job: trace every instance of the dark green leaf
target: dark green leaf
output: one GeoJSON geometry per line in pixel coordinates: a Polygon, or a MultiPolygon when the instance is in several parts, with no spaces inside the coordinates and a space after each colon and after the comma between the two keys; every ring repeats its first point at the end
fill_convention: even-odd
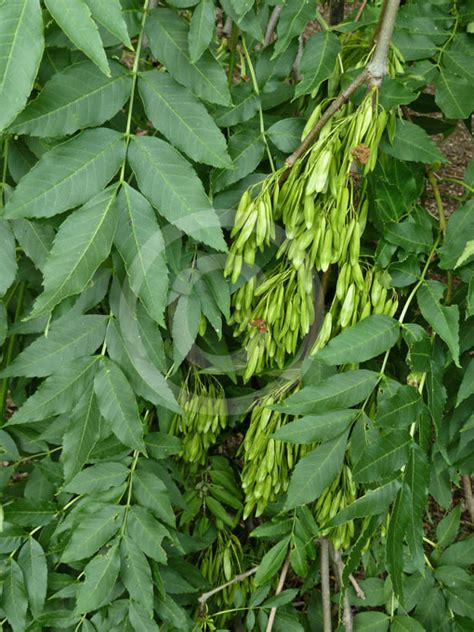
{"type": "Polygon", "coordinates": [[[102,190],[115,174],[122,163],[125,155],[125,142],[122,134],[110,129],[99,128],[86,131],[55,147],[43,155],[36,165],[21,180],[5,207],[5,215],[11,218],[28,217],[50,217],[82,204],[102,190]]]}
{"type": "Polygon", "coordinates": [[[52,324],[47,334],[39,337],[17,356],[12,364],[2,372],[1,376],[15,376],[40,377],[48,376],[57,371],[58,367],[70,362],[75,359],[93,353],[103,341],[108,317],[96,315],[86,315],[62,319],[52,324]]]}
{"type": "Polygon", "coordinates": [[[377,423],[383,428],[388,427],[399,428],[408,426],[415,423],[421,411],[422,405],[422,400],[417,390],[414,387],[406,385],[399,388],[393,396],[382,400],[379,405],[376,417],[377,423]]]}
{"type": "Polygon", "coordinates": [[[100,367],[94,379],[94,387],[100,411],[103,416],[108,423],[112,431],[123,444],[136,450],[145,451],[145,446],[143,440],[143,428],[134,394],[127,379],[119,367],[109,359],[104,357],[100,367]]]}
{"type": "Polygon", "coordinates": [[[23,573],[20,566],[14,559],[10,558],[7,563],[3,585],[2,606],[8,621],[12,628],[13,632],[23,632],[26,628],[26,615],[28,604],[27,595],[23,573]]]}
{"type": "Polygon", "coordinates": [[[257,586],[262,585],[270,581],[279,570],[286,556],[291,537],[286,537],[272,547],[263,557],[260,563],[256,574],[255,579],[257,586]]]}
{"type": "Polygon", "coordinates": [[[85,0],[90,10],[95,21],[126,45],[128,48],[133,49],[128,32],[126,23],[123,14],[120,0],[107,0],[107,2],[92,0],[85,0]]]}
{"type": "Polygon", "coordinates": [[[200,308],[198,298],[193,294],[188,296],[183,295],[179,298],[173,318],[172,332],[173,334],[174,347],[173,356],[176,368],[180,365],[190,351],[198,333],[200,318],[200,308]]]}
{"type": "Polygon", "coordinates": [[[474,200],[469,200],[467,203],[457,208],[449,218],[445,238],[442,246],[440,250],[440,266],[444,269],[454,269],[457,265],[459,260],[462,256],[470,237],[474,234],[474,200]]]}
{"type": "Polygon", "coordinates": [[[131,600],[129,608],[129,616],[130,622],[136,632],[159,632],[159,628],[152,617],[150,617],[145,608],[139,603],[132,602],[131,600]]]}
{"type": "Polygon", "coordinates": [[[0,218],[0,296],[3,296],[14,281],[16,276],[17,268],[15,242],[13,234],[7,221],[0,218]]]}
{"type": "Polygon", "coordinates": [[[457,305],[445,306],[440,304],[446,287],[439,281],[426,281],[419,289],[417,293],[417,298],[419,307],[423,316],[447,345],[451,353],[453,359],[456,365],[460,367],[459,360],[459,309],[457,305]]]}
{"type": "Polygon", "coordinates": [[[218,218],[207,197],[201,182],[188,162],[170,144],[156,138],[144,137],[134,137],[131,142],[129,156],[131,165],[136,175],[141,190],[166,219],[190,236],[219,250],[227,250],[218,218]]]}
{"type": "Polygon", "coordinates": [[[131,598],[143,606],[146,612],[151,616],[153,612],[153,585],[150,566],[145,556],[136,543],[132,539],[127,536],[123,536],[120,548],[121,558],[121,565],[120,576],[131,598]]]}
{"type": "Polygon", "coordinates": [[[250,128],[241,130],[232,135],[229,140],[228,148],[233,164],[233,169],[216,170],[213,174],[212,182],[214,191],[217,192],[240,180],[250,173],[254,171],[260,162],[264,152],[264,144],[260,134],[255,130],[250,128]]]}
{"type": "Polygon", "coordinates": [[[188,40],[189,52],[191,63],[197,63],[209,45],[213,37],[215,28],[215,8],[213,0],[201,0],[193,13],[190,25],[188,40]]]}
{"type": "Polygon", "coordinates": [[[0,6],[0,23],[2,27],[2,36],[0,46],[0,100],[2,104],[0,115],[0,130],[5,129],[23,108],[32,89],[44,49],[43,22],[39,0],[17,0],[13,2],[2,2],[0,6]]]}
{"type": "Polygon", "coordinates": [[[400,430],[394,430],[383,436],[378,436],[377,440],[367,446],[362,455],[355,465],[353,471],[354,475],[359,481],[366,482],[385,479],[391,476],[407,462],[409,447],[412,443],[412,439],[408,431],[400,430]]]}
{"type": "Polygon", "coordinates": [[[359,612],[354,618],[354,632],[386,632],[389,628],[390,619],[384,612],[371,611],[367,612],[359,612]]]}
{"type": "Polygon", "coordinates": [[[424,632],[425,628],[415,619],[407,615],[397,615],[393,618],[390,629],[390,632],[424,632]]]}
{"type": "Polygon", "coordinates": [[[458,533],[460,524],[460,520],[462,508],[461,504],[459,504],[451,510],[438,524],[436,528],[438,547],[445,548],[451,544],[455,539],[458,533]]]}
{"type": "Polygon", "coordinates": [[[303,32],[308,21],[315,17],[315,6],[308,0],[302,0],[296,3],[288,2],[284,7],[280,16],[277,28],[277,40],[272,58],[273,60],[283,53],[288,47],[292,39],[303,32]]]}
{"type": "Polygon", "coordinates": [[[120,559],[119,546],[116,544],[109,548],[106,552],[98,555],[91,560],[84,569],[85,579],[80,585],[77,592],[77,612],[84,613],[92,611],[100,607],[109,597],[116,582],[120,568],[120,559]]]}
{"type": "Polygon", "coordinates": [[[407,121],[398,120],[396,127],[395,136],[391,145],[387,140],[381,142],[382,149],[388,154],[400,160],[428,163],[439,162],[445,162],[446,159],[423,129],[417,125],[407,121]]]}
{"type": "Polygon", "coordinates": [[[301,141],[301,137],[304,126],[304,120],[300,118],[295,117],[291,118],[282,119],[274,124],[266,130],[266,134],[278,149],[286,153],[290,153],[297,148],[301,141]]]}
{"type": "Polygon", "coordinates": [[[98,29],[91,16],[89,8],[84,0],[45,0],[46,6],[54,19],[72,42],[86,55],[92,60],[105,75],[110,76],[110,70],[108,62],[99,33],[98,29]]]}
{"type": "Polygon", "coordinates": [[[474,97],[471,80],[455,75],[441,67],[435,82],[436,89],[435,94],[435,99],[438,106],[446,117],[452,119],[464,119],[468,117],[474,109],[474,97]]]}
{"type": "Polygon", "coordinates": [[[130,473],[128,468],[123,463],[109,462],[99,463],[88,468],[84,469],[71,479],[68,484],[64,486],[64,491],[77,494],[97,494],[97,493],[119,485],[126,480],[130,473]]]}
{"type": "Polygon", "coordinates": [[[386,552],[386,562],[392,582],[395,595],[403,599],[403,581],[402,576],[404,560],[401,551],[405,535],[410,519],[410,512],[413,503],[411,489],[404,484],[398,493],[390,519],[387,537],[386,552]]]}
{"type": "Polygon", "coordinates": [[[28,595],[28,600],[31,611],[35,617],[40,615],[44,606],[47,592],[48,576],[48,568],[45,554],[43,548],[40,543],[33,538],[29,537],[20,551],[18,558],[18,563],[22,570],[28,595]]]}
{"type": "Polygon", "coordinates": [[[286,504],[286,509],[290,509],[316,500],[328,485],[330,485],[341,469],[347,443],[348,431],[339,436],[322,444],[301,459],[297,464],[291,477],[286,504]]]}
{"type": "Polygon", "coordinates": [[[447,565],[451,565],[463,567],[467,567],[474,564],[474,535],[471,535],[463,540],[450,545],[441,555],[439,560],[439,564],[447,565]]]}
{"type": "Polygon", "coordinates": [[[143,470],[139,470],[134,474],[133,487],[133,493],[138,503],[154,512],[156,516],[168,524],[174,526],[175,520],[174,513],[171,506],[166,486],[158,476],[148,471],[143,470]]]}
{"type": "Polygon", "coordinates": [[[324,442],[334,438],[344,432],[348,426],[358,415],[359,411],[350,409],[346,410],[342,409],[325,413],[321,415],[307,415],[296,421],[288,423],[277,430],[272,436],[276,439],[298,444],[310,444],[316,442],[324,442]]]}
{"type": "Polygon", "coordinates": [[[130,511],[127,522],[127,532],[130,537],[148,557],[162,564],[166,563],[167,559],[166,553],[162,547],[161,543],[164,537],[170,537],[168,530],[162,524],[158,522],[148,510],[142,507],[134,506],[130,511]]]}
{"type": "Polygon", "coordinates": [[[393,501],[397,492],[400,488],[400,483],[396,480],[381,486],[373,490],[369,490],[365,495],[361,496],[349,505],[343,509],[333,518],[327,524],[330,526],[336,526],[355,519],[379,514],[384,512],[393,501]]]}
{"type": "Polygon", "coordinates": [[[322,32],[316,33],[306,42],[301,60],[300,70],[302,77],[301,81],[297,84],[295,92],[295,97],[318,91],[319,87],[323,81],[329,78],[333,75],[338,55],[341,50],[341,45],[336,35],[329,30],[322,32]]]}
{"type": "Polygon", "coordinates": [[[193,64],[190,58],[188,48],[188,27],[185,21],[174,12],[168,9],[158,8],[150,14],[146,24],[146,31],[150,41],[150,45],[154,56],[163,63],[176,81],[189,88],[199,97],[213,103],[228,105],[231,101],[225,73],[209,51],[205,51],[199,60],[193,64]]]}
{"type": "Polygon", "coordinates": [[[111,62],[111,78],[106,77],[94,64],[88,61],[83,61],[66,68],[52,77],[45,85],[38,97],[30,103],[11,125],[10,130],[15,133],[44,137],[66,136],[84,128],[99,126],[114,116],[122,107],[130,94],[132,80],[123,67],[115,62],[111,62]]]}

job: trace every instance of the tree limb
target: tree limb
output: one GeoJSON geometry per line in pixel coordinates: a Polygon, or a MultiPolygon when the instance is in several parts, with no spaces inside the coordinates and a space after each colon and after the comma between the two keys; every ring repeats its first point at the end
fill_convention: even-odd
{"type": "Polygon", "coordinates": [[[203,593],[198,599],[200,606],[203,607],[209,598],[221,591],[227,587],[234,584],[239,582],[256,573],[258,569],[258,566],[248,570],[243,573],[237,575],[229,581],[215,588],[210,591],[203,593]]]}
{"type": "MultiPolygon", "coordinates": [[[[290,556],[288,555],[283,566],[281,574],[279,580],[278,585],[275,592],[275,596],[281,593],[283,589],[289,567],[290,561],[290,556]]],[[[272,607],[270,611],[269,617],[266,628],[266,632],[270,632],[272,631],[275,618],[277,610],[277,607],[272,607]]]]}
{"type": "Polygon", "coordinates": [[[329,541],[325,538],[320,538],[320,563],[321,585],[323,612],[323,622],[324,632],[332,632],[331,603],[330,587],[329,568],[329,541]]]}
{"type": "Polygon", "coordinates": [[[276,5],[273,10],[270,16],[267,26],[264,38],[263,47],[264,48],[268,46],[272,42],[272,38],[280,15],[284,5],[276,5]]]}
{"type": "MultiPolygon", "coordinates": [[[[341,552],[337,549],[336,551],[332,545],[330,547],[330,551],[336,573],[337,582],[341,591],[343,590],[343,576],[344,564],[342,560],[341,552]]],[[[353,632],[353,620],[351,607],[349,601],[347,590],[344,590],[343,601],[343,611],[342,622],[346,632],[353,632]]]]}
{"type": "Polygon", "coordinates": [[[471,479],[469,475],[463,475],[462,479],[463,485],[466,504],[468,511],[470,515],[471,521],[474,525],[474,499],[472,489],[471,479]]]}

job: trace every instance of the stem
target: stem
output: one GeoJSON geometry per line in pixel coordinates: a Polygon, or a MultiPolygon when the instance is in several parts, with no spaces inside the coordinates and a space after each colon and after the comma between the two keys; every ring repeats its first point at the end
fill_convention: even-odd
{"type": "MultiPolygon", "coordinates": [[[[5,416],[5,409],[9,387],[9,378],[7,377],[2,380],[0,391],[0,414],[1,418],[0,427],[6,421],[5,416]]],[[[20,285],[16,308],[14,318],[14,324],[19,320],[22,311],[24,298],[27,283],[23,282],[20,285]]],[[[6,368],[11,362],[13,355],[16,337],[15,335],[10,336],[3,364],[3,368],[6,368]]]]}
{"type": "Polygon", "coordinates": [[[229,62],[228,75],[227,79],[228,81],[228,86],[231,87],[233,83],[233,75],[235,63],[235,55],[236,47],[238,39],[239,31],[238,27],[232,22],[231,27],[231,31],[229,41],[229,45],[230,55],[229,62]]]}
{"type": "MultiPolygon", "coordinates": [[[[290,562],[290,556],[288,556],[285,561],[279,580],[275,593],[276,596],[282,592],[288,571],[290,562]]],[[[266,632],[272,632],[273,626],[277,611],[277,607],[273,607],[270,612],[269,617],[266,628],[266,632]]]]}
{"type": "MultiPolygon", "coordinates": [[[[260,133],[265,146],[272,172],[275,172],[275,168],[273,160],[266,136],[262,107],[259,98],[259,111],[260,133]]],[[[242,45],[244,53],[249,69],[251,77],[254,90],[257,96],[260,97],[260,93],[258,84],[255,72],[253,66],[246,44],[245,37],[242,37],[242,45]]]]}
{"type": "Polygon", "coordinates": [[[284,5],[276,5],[273,10],[270,16],[267,26],[266,30],[263,44],[263,48],[267,47],[271,43],[274,32],[276,26],[282,10],[284,5]]]}
{"type": "MultiPolygon", "coordinates": [[[[434,173],[432,169],[427,170],[427,177],[432,189],[434,196],[438,212],[439,224],[440,229],[443,239],[444,239],[446,233],[447,227],[446,215],[438,184],[434,173]]],[[[447,276],[447,281],[448,289],[446,299],[448,306],[451,301],[453,290],[453,278],[452,271],[448,271],[447,276]]]]}
{"type": "Polygon", "coordinates": [[[9,137],[7,136],[4,141],[3,154],[3,161],[2,180],[0,196],[0,208],[3,208],[4,203],[5,187],[7,175],[8,154],[9,144],[9,137]]]}
{"type": "MultiPolygon", "coordinates": [[[[372,60],[364,69],[330,105],[300,145],[286,160],[285,164],[288,171],[295,163],[311,146],[326,123],[347,101],[354,92],[363,84],[368,81],[371,87],[379,87],[387,70],[387,59],[389,48],[400,0],[386,0],[377,26],[376,47],[372,60]]],[[[280,182],[284,182],[288,176],[288,172],[284,172],[280,182]]]]}
{"type": "Polygon", "coordinates": [[[324,632],[332,632],[331,609],[331,600],[329,574],[329,541],[325,538],[320,538],[320,563],[321,585],[323,612],[323,620],[324,624],[323,626],[324,632]]]}
{"type": "Polygon", "coordinates": [[[211,597],[224,589],[229,586],[242,581],[248,577],[256,573],[258,569],[258,565],[257,567],[252,568],[245,572],[237,575],[229,581],[203,594],[197,599],[201,607],[202,608],[210,597],[211,597]]]}
{"type": "Polygon", "coordinates": [[[356,22],[358,22],[360,19],[367,4],[367,0],[363,0],[363,1],[360,6],[354,20],[356,22]]]}
{"type": "Polygon", "coordinates": [[[462,479],[463,485],[466,504],[468,510],[470,515],[471,522],[474,524],[474,499],[472,489],[471,479],[469,475],[463,475],[462,479]]]}
{"type": "Polygon", "coordinates": [[[370,78],[369,82],[371,86],[379,86],[381,83],[387,71],[387,59],[392,35],[400,3],[400,0],[386,0],[376,36],[376,47],[374,55],[367,67],[370,74],[370,78]]]}
{"type": "Polygon", "coordinates": [[[344,564],[342,560],[341,552],[339,550],[335,550],[331,544],[330,546],[330,550],[336,572],[337,582],[341,591],[344,590],[343,601],[343,612],[342,621],[346,632],[353,632],[353,620],[351,607],[349,601],[347,590],[343,589],[343,576],[344,564]]]}
{"type": "Polygon", "coordinates": [[[355,591],[358,598],[362,600],[366,600],[366,596],[365,593],[360,586],[357,581],[351,573],[349,576],[349,580],[353,587],[355,591]]]}
{"type": "MultiPolygon", "coordinates": [[[[150,0],[144,0],[143,12],[140,29],[132,72],[132,83],[130,97],[125,134],[126,144],[126,155],[127,157],[128,147],[130,142],[132,118],[133,107],[135,95],[138,76],[138,69],[140,60],[140,56],[143,43],[145,25],[149,8],[150,0]]],[[[119,180],[122,184],[124,181],[126,162],[126,156],[121,167],[119,180]]]]}

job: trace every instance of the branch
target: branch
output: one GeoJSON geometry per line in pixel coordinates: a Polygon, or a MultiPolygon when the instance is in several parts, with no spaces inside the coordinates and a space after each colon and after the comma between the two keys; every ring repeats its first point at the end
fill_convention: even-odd
{"type": "MultiPolygon", "coordinates": [[[[352,612],[347,591],[348,590],[344,590],[343,601],[343,611],[342,622],[346,632],[353,632],[353,621],[352,612]]],[[[337,582],[341,591],[343,590],[343,576],[344,564],[342,560],[341,553],[339,550],[335,550],[331,544],[330,551],[336,572],[337,582]]]]}
{"type": "Polygon", "coordinates": [[[258,566],[243,573],[237,575],[229,581],[225,583],[220,586],[213,589],[212,590],[202,594],[198,599],[200,606],[203,607],[209,598],[221,591],[227,587],[234,584],[239,582],[256,573],[258,569],[258,566]]]}
{"type": "Polygon", "coordinates": [[[474,525],[474,499],[472,489],[471,479],[469,475],[463,475],[462,479],[466,504],[468,510],[470,515],[471,521],[474,525]]]}
{"type": "MultiPolygon", "coordinates": [[[[289,567],[290,561],[290,557],[289,554],[285,561],[275,593],[275,596],[281,593],[283,589],[289,567]]],[[[277,607],[273,607],[270,612],[269,617],[266,628],[266,632],[270,632],[272,631],[275,618],[277,610],[277,607]]]]}
{"type": "Polygon", "coordinates": [[[331,600],[329,574],[329,541],[325,538],[320,538],[320,563],[321,585],[322,598],[323,612],[324,632],[332,632],[331,609],[331,600]]]}
{"type": "Polygon", "coordinates": [[[274,7],[274,8],[270,16],[266,30],[263,44],[263,48],[267,47],[271,43],[275,28],[277,24],[280,15],[284,5],[278,5],[274,7]]]}
{"type": "Polygon", "coordinates": [[[366,599],[366,596],[364,592],[352,574],[349,575],[349,580],[351,583],[354,589],[356,594],[359,599],[364,600],[366,599]]]}
{"type": "Polygon", "coordinates": [[[347,101],[356,90],[368,80],[370,86],[380,86],[387,69],[387,59],[389,48],[400,0],[386,0],[377,28],[376,47],[372,60],[365,68],[329,106],[313,128],[304,139],[300,146],[284,161],[287,171],[283,173],[280,181],[284,182],[288,176],[288,172],[299,158],[306,152],[316,139],[320,131],[328,121],[347,101]]]}

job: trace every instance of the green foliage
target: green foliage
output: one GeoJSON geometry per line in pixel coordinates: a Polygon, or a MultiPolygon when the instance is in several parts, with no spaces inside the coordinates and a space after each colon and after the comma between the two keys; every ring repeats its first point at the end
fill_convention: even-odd
{"type": "Polygon", "coordinates": [[[323,630],[320,541],[325,537],[342,561],[342,581],[331,581],[333,625],[347,626],[344,595],[352,608],[353,630],[433,632],[473,630],[474,540],[462,495],[474,471],[474,320],[474,160],[460,178],[439,142],[461,127],[470,134],[474,58],[472,2],[409,0],[399,8],[383,83],[368,94],[366,84],[350,94],[304,154],[285,160],[372,57],[383,2],[351,6],[342,24],[327,25],[325,7],[311,1],[239,0],[7,0],[0,3],[0,491],[0,628],[15,632],[47,630],[105,631],[208,630],[323,630]],[[365,600],[353,589],[351,574],[365,593],[365,600]]]}

